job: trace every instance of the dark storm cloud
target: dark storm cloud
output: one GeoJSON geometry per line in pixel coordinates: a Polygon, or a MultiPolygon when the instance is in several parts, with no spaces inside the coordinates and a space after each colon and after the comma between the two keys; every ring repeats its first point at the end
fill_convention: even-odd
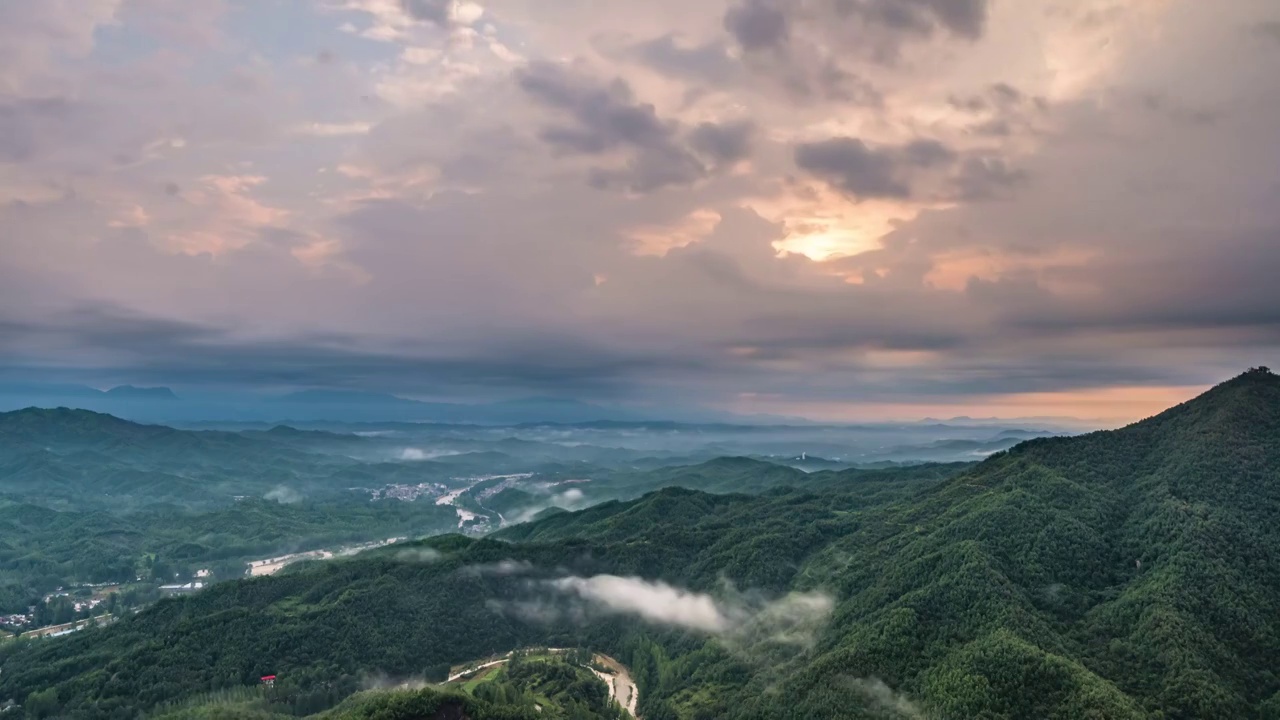
{"type": "Polygon", "coordinates": [[[797,146],[795,153],[796,165],[857,198],[909,198],[912,189],[902,178],[900,153],[894,148],[872,148],[860,139],[844,137],[797,146]]]}
{"type": "Polygon", "coordinates": [[[956,159],[957,155],[955,151],[938,141],[926,139],[911,141],[902,149],[901,156],[911,165],[927,168],[950,163],[956,159]]]}
{"type": "Polygon", "coordinates": [[[707,122],[701,123],[689,135],[690,146],[696,151],[713,159],[717,164],[734,163],[747,158],[751,153],[751,145],[756,129],[753,123],[746,121],[741,121],[719,125],[707,122]]]}
{"type": "Polygon", "coordinates": [[[0,317],[0,329],[9,340],[0,349],[0,364],[17,368],[42,347],[73,348],[73,357],[106,359],[95,362],[91,371],[131,376],[149,382],[198,385],[210,383],[249,386],[345,387],[413,392],[472,392],[483,389],[511,392],[545,392],[600,396],[620,393],[640,379],[701,367],[699,360],[666,356],[616,353],[578,338],[542,333],[496,338],[484,349],[452,350],[448,344],[427,342],[381,350],[359,350],[371,346],[370,339],[346,334],[314,334],[290,339],[252,340],[239,337],[229,328],[146,316],[115,308],[97,306],[39,318],[0,317]]]}
{"type": "Polygon", "coordinates": [[[770,79],[793,101],[830,101],[877,107],[882,101],[882,93],[858,71],[858,61],[870,60],[879,65],[895,64],[904,45],[927,41],[940,33],[973,41],[983,36],[987,18],[987,0],[816,0],[804,3],[775,0],[740,0],[728,8],[722,22],[732,42],[743,50],[742,61],[752,76],[770,79]]]}
{"type": "Polygon", "coordinates": [[[803,24],[807,30],[851,32],[865,42],[891,49],[902,36],[929,37],[940,31],[971,40],[979,39],[984,32],[988,14],[987,0],[828,0],[807,4],[778,2],[774,0],[744,0],[728,8],[724,18],[724,27],[743,49],[749,52],[781,48],[794,42],[797,34],[791,31],[794,25],[803,24]]]}
{"type": "Polygon", "coordinates": [[[401,6],[407,14],[418,20],[432,23],[439,26],[446,26],[450,23],[455,0],[401,0],[401,6]]]}
{"type": "Polygon", "coordinates": [[[600,155],[616,151],[629,152],[630,156],[621,167],[595,167],[589,173],[588,180],[594,187],[646,193],[665,187],[691,184],[720,168],[745,158],[749,153],[753,127],[745,122],[704,123],[688,131],[679,123],[659,117],[653,105],[637,101],[629,85],[620,79],[607,83],[573,73],[561,66],[549,63],[534,63],[515,74],[517,84],[528,95],[571,120],[573,124],[545,126],[539,133],[540,138],[558,152],[573,155],[600,155]],[[705,164],[697,155],[705,156],[710,162],[705,164]]]}
{"type": "Polygon", "coordinates": [[[773,0],[745,0],[739,4],[732,6],[727,12],[724,19],[724,27],[746,51],[756,51],[779,47],[787,42],[789,21],[781,5],[773,0]]]}
{"type": "Polygon", "coordinates": [[[799,145],[794,152],[797,166],[857,199],[879,198],[896,199],[922,198],[934,200],[958,200],[976,202],[1003,197],[1027,181],[1027,173],[1010,166],[1003,158],[979,153],[960,153],[936,140],[919,139],[900,146],[870,146],[858,138],[838,137],[823,141],[799,145]]]}
{"type": "Polygon", "coordinates": [[[704,93],[742,92],[780,96],[789,102],[818,103],[829,101],[873,107],[882,103],[882,94],[863,76],[841,65],[838,57],[817,58],[799,57],[795,54],[733,57],[724,41],[716,40],[688,47],[679,44],[675,35],[666,34],[647,41],[625,47],[614,52],[617,57],[639,63],[665,76],[691,83],[690,97],[695,98],[704,93]]]}
{"type": "Polygon", "coordinates": [[[544,104],[561,111],[576,122],[573,126],[545,128],[540,137],[559,150],[592,154],[629,146],[650,150],[669,151],[676,145],[677,124],[659,118],[654,106],[637,102],[628,85],[620,79],[604,86],[591,78],[578,76],[555,64],[537,63],[516,73],[516,81],[525,92],[544,104]]]}
{"type": "Polygon", "coordinates": [[[842,17],[857,17],[870,24],[901,32],[929,35],[939,29],[943,29],[955,35],[973,39],[980,37],[984,30],[987,17],[987,0],[835,0],[832,4],[835,15],[842,17]]]}
{"type": "Polygon", "coordinates": [[[564,112],[577,123],[573,126],[549,127],[542,132],[542,138],[551,145],[568,152],[595,154],[620,147],[631,146],[652,149],[667,149],[674,144],[675,125],[659,118],[653,105],[636,103],[629,85],[619,80],[604,86],[589,78],[574,75],[557,65],[537,62],[516,74],[517,83],[523,90],[538,101],[564,112]]]}

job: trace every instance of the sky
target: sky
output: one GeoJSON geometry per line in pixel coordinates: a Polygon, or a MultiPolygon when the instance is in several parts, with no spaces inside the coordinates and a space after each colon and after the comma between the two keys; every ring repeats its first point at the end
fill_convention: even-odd
{"type": "Polygon", "coordinates": [[[444,400],[493,400],[536,395],[656,407],[684,405],[835,420],[967,415],[1138,419],[1255,365],[1277,364],[1280,336],[1280,7],[1266,0],[537,0],[0,0],[0,378],[276,391],[305,388],[357,389],[444,400]]]}

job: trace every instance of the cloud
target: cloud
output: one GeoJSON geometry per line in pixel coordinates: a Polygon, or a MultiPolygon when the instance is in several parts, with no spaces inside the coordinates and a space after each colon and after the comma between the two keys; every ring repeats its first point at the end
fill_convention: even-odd
{"type": "Polygon", "coordinates": [[[172,3],[7,3],[0,16],[0,362],[5,374],[102,384],[213,384],[274,392],[300,387],[362,388],[460,400],[546,395],[833,417],[914,417],[958,404],[954,414],[1072,395],[1131,413],[1123,396],[1172,396],[1261,363],[1280,348],[1275,310],[1277,159],[1271,139],[1280,114],[1272,5],[1264,0],[1103,4],[851,0],[561,3],[502,0],[477,6],[356,0],[338,10],[305,3],[256,3],[241,12],[179,12],[172,3]],[[243,22],[308,29],[300,45],[237,31],[243,22]]]}
{"type": "Polygon", "coordinates": [[[558,495],[553,498],[553,503],[565,507],[572,507],[581,504],[585,498],[585,494],[582,490],[575,488],[571,488],[558,495]]]}
{"type": "Polygon", "coordinates": [[[660,582],[650,582],[634,578],[601,575],[590,578],[569,577],[549,582],[551,587],[563,593],[580,597],[610,612],[634,615],[652,623],[670,625],[712,634],[728,633],[732,622],[710,596],[678,589],[660,582]]]}
{"type": "Polygon", "coordinates": [[[715,165],[731,164],[745,159],[751,155],[751,143],[756,130],[754,124],[748,121],[739,121],[719,125],[708,122],[701,123],[689,133],[689,141],[692,148],[699,153],[710,158],[715,165]]]}
{"type": "MultiPolygon", "coordinates": [[[[369,344],[352,336],[282,337],[266,342],[252,338],[239,338],[232,329],[132,313],[111,307],[81,308],[53,315],[0,317],[10,328],[9,340],[0,351],[12,368],[60,348],[75,348],[82,358],[101,358],[96,366],[98,372],[117,363],[117,372],[128,374],[127,368],[145,368],[147,374],[170,384],[284,384],[298,387],[344,385],[365,386],[381,376],[389,389],[441,392],[465,386],[478,387],[494,382],[530,388],[563,386],[578,389],[594,386],[605,392],[627,385],[628,377],[686,361],[655,356],[647,360],[616,355],[572,340],[528,337],[504,348],[492,345],[474,350],[456,349],[452,355],[438,355],[426,348],[415,351],[409,348],[352,350],[369,344]]],[[[75,367],[64,367],[65,374],[75,375],[75,367]]]]}
{"type": "Polygon", "coordinates": [[[400,0],[401,6],[407,14],[415,19],[432,23],[439,26],[447,26],[451,20],[458,0],[400,0]]]}
{"type": "Polygon", "coordinates": [[[874,710],[889,718],[901,718],[905,720],[922,720],[927,717],[921,708],[906,696],[895,691],[881,680],[874,678],[845,678],[839,684],[849,687],[866,699],[874,710]]]}
{"type": "Polygon", "coordinates": [[[716,636],[732,649],[747,651],[766,645],[808,648],[816,641],[816,635],[826,623],[834,607],[832,598],[822,593],[793,593],[776,600],[769,601],[728,590],[726,598],[718,599],[706,594],[680,589],[662,582],[609,575],[599,575],[587,578],[572,576],[546,581],[545,586],[561,594],[584,601],[589,608],[600,612],[634,616],[654,624],[670,626],[716,636]]]}
{"type": "Polygon", "coordinates": [[[627,57],[633,57],[648,67],[672,77],[697,80],[721,88],[737,82],[743,75],[741,64],[731,57],[726,46],[720,42],[711,41],[695,46],[683,44],[675,33],[667,33],[660,36],[628,46],[622,54],[627,57]]]}
{"type": "Polygon", "coordinates": [[[526,574],[534,571],[534,566],[530,562],[507,559],[492,564],[476,564],[463,567],[459,572],[473,576],[489,576],[506,577],[526,574]]]}
{"type": "Polygon", "coordinates": [[[573,511],[579,509],[589,502],[586,493],[577,488],[571,488],[563,492],[555,494],[541,501],[519,509],[506,515],[506,524],[518,524],[530,521],[540,513],[552,507],[573,511]]]}
{"type": "Polygon", "coordinates": [[[264,495],[264,499],[282,504],[297,504],[303,501],[304,497],[301,493],[291,488],[282,485],[275,488],[264,495]]]}
{"type": "Polygon", "coordinates": [[[1028,173],[1013,167],[1004,158],[979,151],[963,154],[934,139],[917,139],[899,146],[870,146],[860,138],[836,137],[828,140],[798,145],[795,151],[796,165],[859,200],[874,199],[980,202],[1005,197],[1028,181],[1028,173]]]}
{"type": "Polygon", "coordinates": [[[788,17],[778,4],[772,0],[747,0],[731,7],[725,15],[724,23],[725,27],[745,50],[753,51],[777,47],[786,43],[788,36],[788,17]]]}
{"type": "Polygon", "coordinates": [[[524,91],[546,105],[563,111],[576,122],[576,127],[551,127],[542,131],[543,140],[565,151],[592,155],[626,145],[662,149],[671,142],[675,130],[671,124],[659,119],[653,106],[636,103],[629,85],[620,79],[604,86],[589,78],[572,74],[561,66],[548,63],[537,63],[517,73],[517,82],[524,91]]]}
{"type": "Polygon", "coordinates": [[[724,28],[746,53],[772,51],[783,62],[798,68],[808,65],[810,74],[817,65],[806,59],[813,57],[814,48],[839,47],[841,52],[851,55],[863,54],[880,62],[897,60],[903,44],[931,39],[940,33],[974,42],[984,35],[988,18],[987,0],[819,0],[807,3],[785,3],[772,0],[742,0],[730,6],[724,17],[724,28]],[[840,42],[850,44],[841,48],[840,42]]]}
{"type": "Polygon", "coordinates": [[[620,164],[592,167],[589,173],[589,184],[600,189],[616,188],[639,193],[647,193],[669,186],[687,185],[705,177],[716,169],[745,158],[749,154],[752,125],[741,120],[722,124],[704,122],[686,132],[681,123],[660,118],[654,106],[637,101],[629,84],[620,79],[604,84],[556,64],[535,63],[517,72],[516,81],[527,94],[570,119],[571,123],[545,126],[540,132],[540,138],[560,154],[600,156],[620,150],[626,155],[620,164]],[[700,161],[699,154],[707,158],[709,163],[700,161]]]}
{"type": "Polygon", "coordinates": [[[843,190],[860,198],[908,198],[913,191],[902,177],[906,156],[897,149],[873,149],[860,139],[844,137],[799,145],[796,150],[795,159],[799,167],[827,180],[843,190]]]}

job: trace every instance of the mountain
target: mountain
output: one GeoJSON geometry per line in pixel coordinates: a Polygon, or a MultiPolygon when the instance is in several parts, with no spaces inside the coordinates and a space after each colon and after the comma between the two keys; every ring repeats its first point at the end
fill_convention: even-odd
{"type": "MultiPolygon", "coordinates": [[[[604,407],[565,398],[530,398],[472,404],[418,401],[389,394],[348,390],[311,389],[275,396],[229,393],[208,394],[192,393],[180,397],[167,387],[143,388],[124,384],[104,392],[89,387],[73,385],[0,383],[0,410],[30,407],[52,408],[64,406],[107,413],[141,421],[169,423],[218,420],[248,422],[320,421],[446,423],[501,425],[528,423],[579,423],[599,421],[637,422],[656,418],[621,407],[604,407]]],[[[707,413],[672,411],[692,419],[706,419],[707,413]]]]}
{"type": "MultiPolygon", "coordinates": [[[[607,685],[587,665],[565,659],[572,652],[558,655],[532,653],[477,674],[475,678],[451,684],[448,688],[414,688],[422,683],[407,683],[405,688],[372,690],[356,693],[328,712],[305,716],[314,720],[622,720],[632,717],[610,699],[607,685]]],[[[331,687],[318,694],[287,686],[279,681],[270,688],[248,688],[235,692],[215,692],[151,716],[159,720],[187,720],[225,718],[264,720],[287,720],[301,716],[307,707],[329,696],[341,697],[341,689],[331,687]]]]}
{"type": "MultiPolygon", "coordinates": [[[[946,478],[825,474],[752,496],[667,488],[634,500],[542,517],[488,539],[440,538],[250,582],[230,583],[55,642],[16,644],[0,649],[0,700],[51,691],[65,717],[123,718],[185,695],[248,684],[273,671],[303,687],[333,687],[376,671],[405,678],[439,663],[462,662],[528,645],[586,646],[624,660],[640,689],[639,714],[647,720],[853,718],[1116,719],[1275,718],[1280,708],[1280,406],[1280,378],[1260,367],[1150,419],[1113,431],[1027,441],[946,478]]],[[[739,458],[711,465],[742,478],[779,471],[739,458]]]]}
{"type": "Polygon", "coordinates": [[[1065,416],[1041,416],[1002,418],[994,417],[976,418],[965,416],[958,416],[948,419],[924,418],[917,424],[968,427],[1005,427],[1022,425],[1056,430],[1073,431],[1107,426],[1103,420],[1065,416]]]}
{"type": "MultiPolygon", "coordinates": [[[[255,435],[216,431],[190,431],[131,422],[109,415],[85,410],[31,408],[0,414],[0,494],[12,494],[49,506],[64,508],[107,507],[131,508],[149,502],[174,502],[191,505],[229,504],[236,496],[259,497],[285,482],[309,484],[316,488],[339,483],[330,477],[338,470],[356,462],[341,455],[323,455],[294,447],[299,444],[293,436],[282,439],[262,433],[255,435]]],[[[348,444],[360,439],[346,438],[348,444]]]]}
{"type": "Polygon", "coordinates": [[[52,398],[94,398],[103,396],[102,391],[87,386],[71,384],[45,383],[24,383],[6,382],[0,384],[0,397],[37,397],[41,396],[52,398]]]}

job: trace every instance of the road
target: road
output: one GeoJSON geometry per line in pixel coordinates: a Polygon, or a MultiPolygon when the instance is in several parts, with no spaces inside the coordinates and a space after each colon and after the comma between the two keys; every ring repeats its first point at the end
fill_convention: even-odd
{"type": "Polygon", "coordinates": [[[19,637],[26,638],[49,637],[57,637],[79,631],[88,627],[96,620],[97,626],[105,626],[115,621],[115,617],[108,614],[89,619],[84,619],[62,625],[48,626],[22,633],[19,637]]]}
{"type": "MultiPolygon", "coordinates": [[[[611,699],[616,700],[633,717],[638,718],[636,711],[638,700],[638,689],[631,677],[627,668],[616,660],[606,655],[596,654],[594,660],[612,670],[613,674],[601,672],[591,668],[591,672],[598,676],[608,687],[611,699]]],[[[460,671],[449,675],[447,682],[454,682],[464,677],[488,668],[507,663],[514,651],[500,658],[474,666],[470,666],[460,671]]],[[[547,650],[552,653],[563,653],[568,651],[562,648],[551,648],[547,650]]]]}
{"type": "Polygon", "coordinates": [[[633,717],[637,717],[638,690],[626,667],[614,659],[608,656],[597,654],[594,659],[615,672],[613,676],[597,671],[591,670],[609,686],[611,696],[633,717]]]}

